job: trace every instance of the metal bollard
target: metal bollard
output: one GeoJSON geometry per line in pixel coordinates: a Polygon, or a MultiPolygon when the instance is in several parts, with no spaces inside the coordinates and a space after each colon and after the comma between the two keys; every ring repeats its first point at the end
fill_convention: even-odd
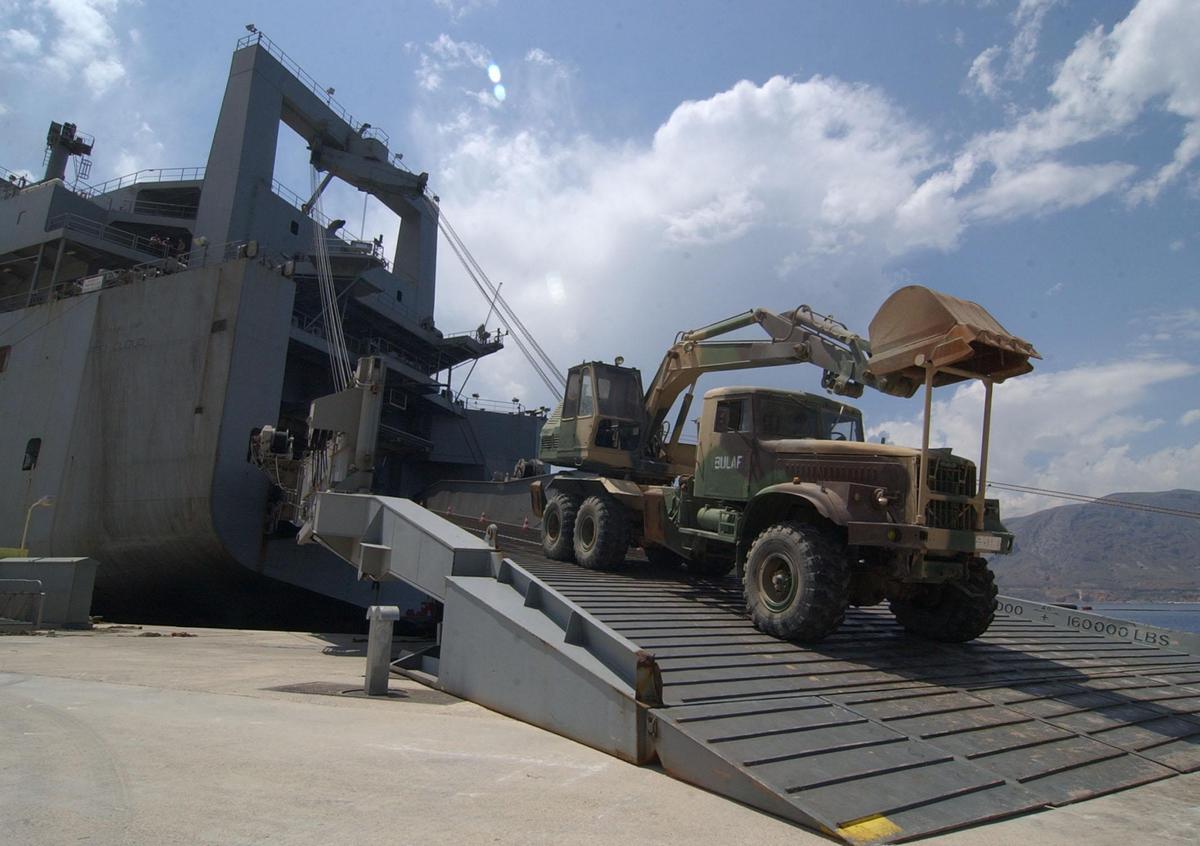
{"type": "Polygon", "coordinates": [[[400,618],[399,606],[369,606],[365,619],[370,620],[365,681],[365,690],[368,695],[377,696],[387,696],[391,661],[391,651],[394,621],[400,618]]]}

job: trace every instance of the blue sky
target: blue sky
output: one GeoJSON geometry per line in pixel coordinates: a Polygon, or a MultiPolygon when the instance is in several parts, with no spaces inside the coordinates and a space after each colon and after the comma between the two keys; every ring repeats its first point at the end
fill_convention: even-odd
{"type": "MultiPolygon", "coordinates": [[[[1200,27],[1198,0],[924,2],[588,3],[445,0],[354,4],[352,14],[311,2],[174,4],[112,0],[0,0],[0,165],[37,171],[46,123],[69,118],[97,137],[93,183],[137,168],[203,165],[234,43],[251,21],[291,54],[354,114],[385,128],[411,168],[427,171],[451,221],[558,363],[619,355],[651,372],[676,331],[755,306],[814,305],[864,332],[875,307],[895,287],[915,281],[978,301],[1046,356],[1036,373],[999,388],[992,476],[1007,481],[1096,494],[1200,486],[1200,27]],[[499,66],[507,97],[497,101],[486,68],[499,66]]],[[[478,367],[471,390],[535,404],[552,402],[514,347],[478,367]]],[[[475,326],[488,310],[443,249],[437,321],[447,332],[475,326]]],[[[937,440],[975,450],[978,403],[970,388],[946,392],[935,417],[937,440]]],[[[875,433],[912,441],[918,404],[867,395],[860,403],[875,433]]],[[[302,145],[281,141],[280,179],[300,192],[309,185],[302,145]]],[[[753,381],[817,390],[815,367],[756,373],[753,381]]],[[[361,221],[361,199],[346,190],[330,195],[340,217],[361,221]]],[[[368,235],[396,229],[379,208],[367,209],[368,235]]],[[[1015,511],[1048,506],[1049,501],[1012,498],[1015,511]]]]}

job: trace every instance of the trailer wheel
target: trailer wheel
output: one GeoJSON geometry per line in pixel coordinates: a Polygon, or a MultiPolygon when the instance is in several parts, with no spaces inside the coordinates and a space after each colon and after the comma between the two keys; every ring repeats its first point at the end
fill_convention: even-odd
{"type": "Polygon", "coordinates": [[[619,504],[607,496],[594,495],[586,498],[579,507],[574,526],[574,554],[576,563],[581,567],[594,570],[614,569],[624,563],[628,549],[628,521],[619,504]]]}
{"type": "Polygon", "coordinates": [[[543,552],[547,558],[559,561],[574,562],[574,552],[573,541],[579,502],[577,497],[561,492],[553,492],[548,499],[544,508],[541,528],[543,552]]]}
{"type": "Polygon", "coordinates": [[[966,582],[916,586],[917,590],[903,599],[898,598],[890,600],[890,607],[897,620],[909,632],[937,641],[957,643],[970,641],[982,635],[992,623],[997,606],[997,591],[994,576],[984,559],[974,558],[969,562],[966,582]]]}
{"type": "Polygon", "coordinates": [[[844,545],[828,533],[810,524],[790,521],[770,526],[759,534],[749,550],[743,576],[743,590],[748,612],[756,628],[772,636],[811,643],[822,640],[838,628],[842,622],[848,605],[849,563],[844,545]]]}

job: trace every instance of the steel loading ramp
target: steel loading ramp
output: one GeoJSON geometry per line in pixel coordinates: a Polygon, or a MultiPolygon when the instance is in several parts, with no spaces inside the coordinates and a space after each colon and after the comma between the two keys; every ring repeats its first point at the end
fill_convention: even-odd
{"type": "Polygon", "coordinates": [[[1184,636],[1033,603],[1005,600],[1006,611],[983,639],[964,645],[939,644],[907,636],[884,609],[856,609],[836,635],[816,646],[799,646],[762,635],[745,618],[735,581],[695,582],[641,565],[621,574],[596,574],[522,553],[515,556],[533,573],[653,656],[661,672],[663,707],[652,711],[656,753],[665,769],[675,776],[857,844],[906,840],[1047,806],[1065,804],[1200,768],[1200,648],[1184,636]]]}
{"type": "MultiPolygon", "coordinates": [[[[514,563],[483,547],[488,566],[447,564],[440,596],[446,603],[439,655],[412,657],[409,668],[426,668],[426,679],[446,690],[635,762],[657,760],[674,776],[851,843],[897,842],[1053,805],[1063,804],[1198,769],[1200,759],[1200,652],[1182,636],[1080,615],[1071,623],[1049,606],[1012,602],[985,638],[967,645],[938,645],[904,635],[883,609],[855,610],[839,633],[817,647],[802,647],[761,635],[746,620],[734,581],[696,582],[642,565],[606,575],[547,561],[533,552],[513,552],[514,563]]],[[[405,551],[404,533],[383,524],[401,517],[360,521],[368,547],[405,551]]],[[[428,538],[403,553],[425,562],[393,563],[392,576],[402,577],[406,567],[429,574],[428,538]]],[[[444,523],[404,500],[422,531],[443,531],[444,523]]],[[[446,530],[445,536],[465,549],[478,539],[446,530]]]]}
{"type": "Polygon", "coordinates": [[[658,677],[650,656],[512,562],[503,559],[488,543],[408,500],[374,495],[323,493],[317,497],[313,528],[315,538],[369,577],[407,581],[444,605],[438,645],[403,658],[398,668],[442,690],[579,741],[635,764],[653,759],[645,724],[647,706],[660,703],[658,677]]]}

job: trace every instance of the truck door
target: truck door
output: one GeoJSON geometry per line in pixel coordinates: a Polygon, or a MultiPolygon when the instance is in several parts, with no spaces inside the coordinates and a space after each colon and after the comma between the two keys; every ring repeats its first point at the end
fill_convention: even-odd
{"type": "Polygon", "coordinates": [[[695,487],[696,497],[735,500],[744,500],[748,497],[750,464],[753,440],[751,435],[752,421],[749,397],[720,397],[707,401],[702,421],[695,487]]]}

